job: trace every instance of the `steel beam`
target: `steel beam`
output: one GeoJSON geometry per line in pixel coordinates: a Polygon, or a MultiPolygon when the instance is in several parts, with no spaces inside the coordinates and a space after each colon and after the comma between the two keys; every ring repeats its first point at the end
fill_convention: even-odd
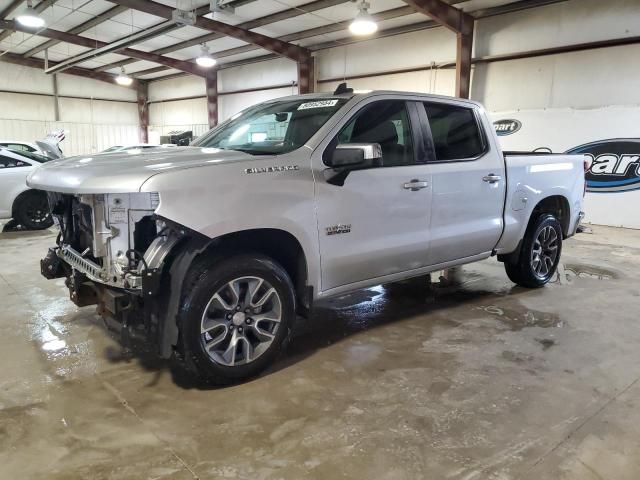
{"type": "MultiPolygon", "coordinates": [[[[305,60],[310,56],[310,52],[306,49],[286,42],[221,22],[203,17],[197,17],[194,26],[206,30],[219,33],[254,45],[295,61],[305,60]]],[[[170,20],[174,9],[168,6],[149,0],[109,0],[114,3],[153,15],[170,20]]]]}
{"type": "Polygon", "coordinates": [[[139,141],[142,143],[148,143],[149,110],[148,109],[148,83],[140,81],[137,87],[137,101],[139,124],[139,141]]]}
{"type": "MultiPolygon", "coordinates": [[[[57,0],[44,0],[39,3],[33,7],[36,12],[41,13],[48,8],[54,4],[57,0]]],[[[16,2],[14,1],[7,7],[3,11],[0,15],[0,20],[5,18],[18,7],[21,2],[16,2]]],[[[6,30],[0,34],[0,41],[1,41],[9,37],[14,31],[6,30]]],[[[4,29],[1,26],[0,29],[4,29]]]]}
{"type": "Polygon", "coordinates": [[[314,78],[315,70],[315,64],[314,57],[310,57],[307,61],[297,63],[298,71],[298,94],[305,94],[314,92],[315,88],[314,78]]]}
{"type": "MultiPolygon", "coordinates": [[[[64,71],[65,74],[78,76],[106,82],[111,84],[115,84],[115,76],[105,72],[96,72],[92,70],[78,67],[72,67],[64,71]]],[[[25,58],[17,54],[7,52],[0,56],[0,61],[40,69],[38,70],[43,70],[45,66],[45,61],[38,58],[25,58]]],[[[138,81],[135,79],[131,86],[126,88],[137,88],[138,81]]],[[[55,62],[49,62],[49,65],[55,65],[55,62]]]]}
{"type": "MultiPolygon", "coordinates": [[[[86,37],[81,36],[47,28],[39,30],[30,29],[21,25],[14,21],[4,20],[0,20],[0,28],[8,29],[14,31],[19,31],[57,40],[93,49],[108,49],[111,44],[86,37]]],[[[146,52],[129,48],[122,48],[109,50],[119,54],[136,58],[140,60],[145,60],[164,65],[170,68],[174,68],[192,74],[202,76],[203,72],[193,63],[162,56],[150,52],[146,52]]],[[[75,63],[89,59],[90,58],[84,58],[75,63]]],[[[57,64],[64,64],[69,63],[65,61],[57,64]]],[[[95,57],[95,50],[88,53],[94,52],[95,57]]]]}
{"type": "MultiPolygon", "coordinates": [[[[290,42],[313,37],[346,30],[351,20],[339,22],[286,35],[279,38],[281,41],[290,42]]],[[[379,22],[415,13],[413,9],[409,7],[400,7],[372,15],[374,19],[379,22]]],[[[213,55],[217,59],[257,50],[261,48],[253,45],[246,45],[222,51],[214,52],[213,55]]],[[[155,68],[147,70],[136,72],[136,75],[141,76],[152,73],[156,73],[161,70],[155,68]]],[[[161,49],[156,52],[167,51],[167,49],[161,49]]],[[[119,65],[112,64],[111,68],[119,65]]],[[[465,0],[454,0],[460,2],[465,0]]]]}
{"type": "MultiPolygon", "coordinates": [[[[258,28],[266,25],[293,18],[308,13],[346,3],[351,0],[316,0],[311,2],[262,17],[238,24],[237,27],[247,30],[258,28]]],[[[201,36],[159,49],[152,52],[162,55],[208,42],[225,37],[218,33],[210,33],[201,36]]],[[[133,63],[137,60],[129,59],[116,62],[97,68],[98,71],[104,71],[133,63]]],[[[250,49],[255,49],[259,48],[251,45],[250,49]]]]}
{"type": "Polygon", "coordinates": [[[211,69],[205,76],[206,89],[207,109],[209,129],[215,127],[218,123],[218,84],[217,69],[211,69]]]}
{"type": "Polygon", "coordinates": [[[456,56],[456,96],[462,98],[470,98],[471,72],[474,22],[471,17],[471,20],[465,19],[464,21],[470,23],[464,30],[469,33],[457,33],[456,56]]]}
{"type": "MultiPolygon", "coordinates": [[[[119,6],[115,6],[87,21],[71,29],[66,33],[77,34],[82,33],[128,10],[126,7],[119,6]]],[[[30,57],[48,48],[50,48],[60,43],[60,40],[49,40],[31,49],[23,54],[24,57],[30,57]]]]}
{"type": "Polygon", "coordinates": [[[456,34],[456,96],[463,98],[469,98],[471,78],[471,60],[473,44],[474,17],[448,4],[441,0],[403,0],[409,5],[417,11],[426,15],[450,30],[456,34]]]}
{"type": "Polygon", "coordinates": [[[471,31],[469,28],[469,19],[473,18],[468,14],[459,9],[454,7],[447,3],[441,0],[403,0],[417,12],[425,14],[455,33],[461,33],[467,35],[471,33],[473,24],[471,22],[471,31]]]}

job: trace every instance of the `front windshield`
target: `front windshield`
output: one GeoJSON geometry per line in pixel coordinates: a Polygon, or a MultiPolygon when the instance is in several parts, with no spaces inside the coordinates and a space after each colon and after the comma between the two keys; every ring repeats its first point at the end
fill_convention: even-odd
{"type": "Polygon", "coordinates": [[[45,156],[21,150],[17,150],[7,149],[12,152],[16,154],[41,163],[47,162],[53,159],[46,157],[45,156]]]}
{"type": "Polygon", "coordinates": [[[262,155],[281,154],[293,151],[306,143],[311,137],[348,99],[344,98],[335,98],[319,97],[273,102],[266,104],[261,104],[251,108],[214,130],[195,141],[192,146],[207,147],[241,151],[254,155],[262,155]]]}

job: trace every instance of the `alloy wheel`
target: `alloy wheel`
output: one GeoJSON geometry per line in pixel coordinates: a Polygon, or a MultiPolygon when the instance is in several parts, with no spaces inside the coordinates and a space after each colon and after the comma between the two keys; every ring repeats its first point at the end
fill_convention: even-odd
{"type": "Polygon", "coordinates": [[[245,276],[227,282],[214,293],[204,310],[201,321],[201,340],[205,351],[215,363],[226,366],[237,366],[252,362],[266,352],[274,340],[282,318],[282,303],[279,295],[269,282],[262,278],[254,276],[245,276]]]}
{"type": "Polygon", "coordinates": [[[534,273],[538,278],[543,279],[547,277],[552,271],[555,265],[556,260],[558,256],[558,235],[555,229],[551,226],[545,226],[538,234],[534,242],[531,254],[531,267],[534,273]]]}

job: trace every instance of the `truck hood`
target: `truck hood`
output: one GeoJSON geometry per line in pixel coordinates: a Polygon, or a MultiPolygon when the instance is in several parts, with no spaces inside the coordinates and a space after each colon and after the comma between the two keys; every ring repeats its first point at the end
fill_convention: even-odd
{"type": "Polygon", "coordinates": [[[45,163],[33,171],[27,179],[27,185],[32,188],[63,193],[85,194],[98,193],[126,193],[139,191],[144,182],[158,173],[189,168],[211,166],[217,164],[256,159],[250,155],[242,152],[200,147],[186,147],[164,148],[153,149],[72,157],[45,163]]]}

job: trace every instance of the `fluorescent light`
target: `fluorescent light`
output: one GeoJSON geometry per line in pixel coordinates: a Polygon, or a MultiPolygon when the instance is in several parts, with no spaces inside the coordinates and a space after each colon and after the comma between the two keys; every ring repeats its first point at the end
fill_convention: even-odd
{"type": "Polygon", "coordinates": [[[210,68],[216,65],[217,61],[213,58],[209,52],[208,47],[203,43],[202,48],[200,55],[196,59],[196,63],[200,66],[204,68],[210,68]]]}
{"type": "Polygon", "coordinates": [[[115,80],[119,85],[124,86],[129,86],[132,84],[133,80],[132,78],[128,76],[125,72],[124,67],[121,68],[121,73],[117,76],[115,80]]]}
{"type": "Polygon", "coordinates": [[[370,6],[369,3],[363,0],[359,7],[359,12],[355,18],[349,26],[351,33],[357,36],[364,36],[373,34],[379,29],[377,24],[368,12],[370,6]]]}
{"type": "Polygon", "coordinates": [[[27,8],[16,17],[16,20],[21,24],[27,27],[36,28],[45,27],[45,21],[35,9],[31,5],[31,1],[29,1],[27,8]]]}

